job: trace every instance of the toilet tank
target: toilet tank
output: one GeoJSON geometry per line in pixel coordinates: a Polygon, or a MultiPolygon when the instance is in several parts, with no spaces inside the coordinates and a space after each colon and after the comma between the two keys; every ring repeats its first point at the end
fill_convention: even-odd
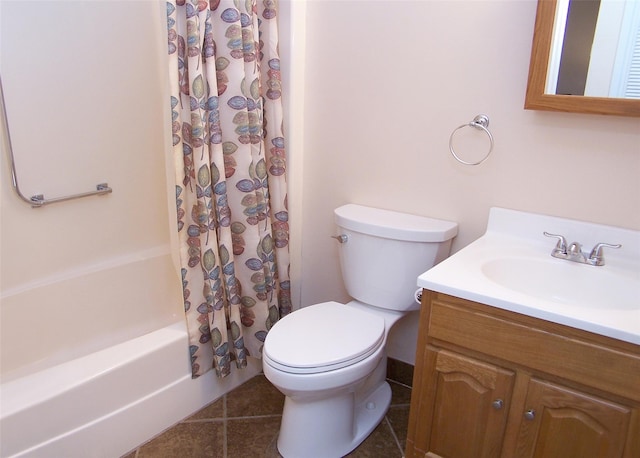
{"type": "Polygon", "coordinates": [[[420,308],[414,299],[417,277],[449,255],[452,238],[457,234],[457,223],[420,216],[379,209],[353,204],[348,204],[337,208],[334,212],[339,235],[346,235],[346,241],[339,246],[340,263],[344,284],[351,297],[361,302],[381,308],[402,311],[414,310],[420,308]]]}

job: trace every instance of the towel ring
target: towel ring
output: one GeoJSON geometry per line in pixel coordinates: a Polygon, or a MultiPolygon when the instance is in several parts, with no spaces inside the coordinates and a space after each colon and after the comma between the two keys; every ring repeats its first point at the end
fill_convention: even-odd
{"type": "Polygon", "coordinates": [[[449,148],[451,153],[458,162],[467,165],[478,165],[484,162],[489,156],[493,150],[494,142],[491,132],[488,130],[489,120],[488,116],[481,114],[475,117],[470,123],[461,125],[454,130],[451,135],[449,141],[449,148]],[[462,159],[457,155],[453,147],[453,137],[458,130],[468,126],[483,130],[489,138],[490,142],[490,147],[487,153],[483,158],[476,162],[469,162],[462,159]]]}

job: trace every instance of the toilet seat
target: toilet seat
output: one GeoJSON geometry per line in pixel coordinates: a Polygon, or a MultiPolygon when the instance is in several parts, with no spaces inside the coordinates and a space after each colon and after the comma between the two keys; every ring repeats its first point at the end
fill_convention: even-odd
{"type": "Polygon", "coordinates": [[[354,364],[370,356],[383,344],[385,336],[385,321],[379,316],[334,301],[317,304],[298,310],[278,321],[268,333],[263,349],[263,357],[266,363],[279,370],[290,373],[305,374],[328,372],[354,364]]]}

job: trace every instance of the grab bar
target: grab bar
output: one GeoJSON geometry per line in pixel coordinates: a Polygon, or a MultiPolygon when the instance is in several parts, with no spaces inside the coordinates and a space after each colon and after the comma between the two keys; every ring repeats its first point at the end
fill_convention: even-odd
{"type": "Polygon", "coordinates": [[[2,106],[1,113],[3,126],[6,133],[5,142],[5,149],[7,150],[11,171],[11,180],[12,186],[18,197],[23,201],[27,203],[33,208],[38,208],[49,204],[61,202],[90,196],[107,194],[112,192],[112,188],[109,187],[107,183],[101,183],[96,185],[96,190],[77,194],[53,198],[45,199],[43,194],[34,195],[29,198],[24,195],[19,188],[15,163],[12,147],[4,96],[1,77],[0,78],[0,102],[2,106]]]}

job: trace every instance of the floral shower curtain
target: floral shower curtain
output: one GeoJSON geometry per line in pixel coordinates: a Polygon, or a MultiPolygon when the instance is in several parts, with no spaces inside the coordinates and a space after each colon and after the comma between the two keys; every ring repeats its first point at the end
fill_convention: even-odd
{"type": "Polygon", "coordinates": [[[173,141],[176,176],[176,194],[185,312],[189,331],[192,371],[194,378],[213,368],[220,377],[230,373],[232,358],[238,367],[245,367],[248,356],[260,357],[266,333],[280,317],[290,312],[287,191],[285,178],[286,162],[282,124],[280,65],[278,54],[277,12],[275,0],[170,0],[167,4],[173,141]]]}

